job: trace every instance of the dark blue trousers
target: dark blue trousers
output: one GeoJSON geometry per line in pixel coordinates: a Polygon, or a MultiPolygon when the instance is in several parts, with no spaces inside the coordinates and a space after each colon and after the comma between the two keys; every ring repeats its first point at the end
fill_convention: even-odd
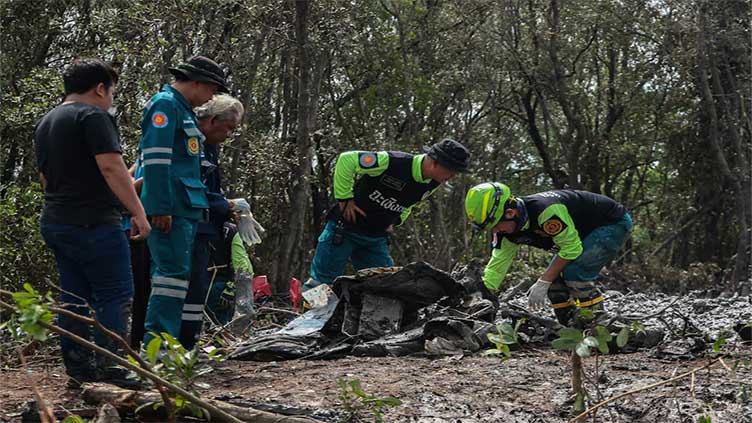
{"type": "MultiPolygon", "coordinates": [[[[46,243],[53,252],[56,260],[60,278],[59,282],[62,289],[61,300],[66,309],[85,316],[89,315],[89,309],[83,305],[85,300],[93,309],[97,320],[105,327],[126,338],[126,313],[133,294],[133,279],[127,238],[120,225],[101,225],[85,226],[43,223],[41,225],[41,233],[46,243]]],[[[85,350],[73,341],[61,336],[61,349],[67,372],[85,371],[93,358],[93,354],[85,350]]],[[[86,339],[91,339],[89,326],[59,314],[58,323],[60,327],[86,339]]],[[[103,334],[95,330],[94,339],[97,344],[115,352],[118,347],[103,334]]]]}

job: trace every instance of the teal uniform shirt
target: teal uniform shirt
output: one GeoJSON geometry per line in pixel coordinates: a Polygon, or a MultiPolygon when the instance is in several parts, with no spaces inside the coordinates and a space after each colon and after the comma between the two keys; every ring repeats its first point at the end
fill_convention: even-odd
{"type": "Polygon", "coordinates": [[[206,189],[200,179],[200,158],[204,137],[198,129],[197,119],[188,101],[177,90],[166,84],[160,92],[151,98],[144,109],[141,126],[142,136],[139,149],[144,181],[141,197],[147,215],[153,216],[170,215],[198,221],[203,218],[203,210],[208,208],[206,189]]]}
{"type": "Polygon", "coordinates": [[[198,129],[196,117],[189,102],[177,90],[166,84],[159,93],[152,97],[145,107],[141,124],[142,132],[139,160],[143,176],[141,199],[148,216],[172,216],[171,230],[167,234],[155,226],[147,240],[152,257],[151,280],[152,288],[145,319],[144,345],[148,345],[154,333],[167,333],[176,338],[180,335],[186,297],[189,287],[191,268],[191,254],[198,224],[208,206],[206,189],[200,178],[200,159],[204,137],[198,129]]]}

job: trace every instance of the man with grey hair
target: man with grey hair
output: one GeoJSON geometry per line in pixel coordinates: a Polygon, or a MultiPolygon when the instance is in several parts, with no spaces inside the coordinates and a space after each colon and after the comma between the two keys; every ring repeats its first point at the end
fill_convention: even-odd
{"type": "Polygon", "coordinates": [[[219,240],[223,225],[236,210],[236,204],[224,197],[221,185],[221,174],[218,163],[221,143],[228,139],[240,124],[244,113],[244,107],[240,101],[228,94],[217,94],[209,101],[194,110],[198,119],[198,128],[205,137],[204,148],[201,157],[201,179],[206,188],[209,205],[208,219],[199,223],[193,248],[191,277],[182,315],[182,320],[179,340],[186,349],[192,349],[201,333],[204,310],[204,304],[210,283],[207,271],[209,259],[209,242],[219,240]]]}

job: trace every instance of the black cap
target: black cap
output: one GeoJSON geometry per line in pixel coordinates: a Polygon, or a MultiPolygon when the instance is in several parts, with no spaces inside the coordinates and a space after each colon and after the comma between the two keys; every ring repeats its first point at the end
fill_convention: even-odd
{"type": "Polygon", "coordinates": [[[207,57],[201,56],[194,56],[189,59],[187,63],[183,63],[175,67],[170,67],[169,70],[173,75],[181,75],[191,80],[218,84],[220,92],[230,92],[226,85],[225,76],[223,71],[217,63],[207,57]]]}
{"type": "Polygon", "coordinates": [[[432,145],[431,148],[423,147],[428,156],[437,161],[439,164],[448,169],[457,172],[463,173],[468,172],[470,152],[460,143],[451,139],[445,139],[432,145]]]}

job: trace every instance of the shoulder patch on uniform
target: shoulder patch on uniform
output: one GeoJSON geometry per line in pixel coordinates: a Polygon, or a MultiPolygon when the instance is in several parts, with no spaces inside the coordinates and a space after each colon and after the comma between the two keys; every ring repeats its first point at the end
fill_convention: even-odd
{"type": "Polygon", "coordinates": [[[169,122],[167,116],[164,112],[158,111],[153,114],[151,119],[152,123],[153,126],[157,128],[163,128],[167,126],[169,122]]]}
{"type": "Polygon", "coordinates": [[[557,235],[563,231],[566,228],[566,224],[561,221],[558,217],[555,216],[543,223],[542,228],[545,233],[551,236],[557,235]]]}
{"type": "Polygon", "coordinates": [[[198,138],[194,137],[192,137],[188,139],[188,149],[191,154],[194,155],[198,154],[200,150],[200,146],[198,138]]]}
{"type": "Polygon", "coordinates": [[[376,154],[371,152],[362,152],[358,154],[359,160],[359,164],[361,168],[367,169],[375,167],[378,165],[378,158],[376,154]]]}

